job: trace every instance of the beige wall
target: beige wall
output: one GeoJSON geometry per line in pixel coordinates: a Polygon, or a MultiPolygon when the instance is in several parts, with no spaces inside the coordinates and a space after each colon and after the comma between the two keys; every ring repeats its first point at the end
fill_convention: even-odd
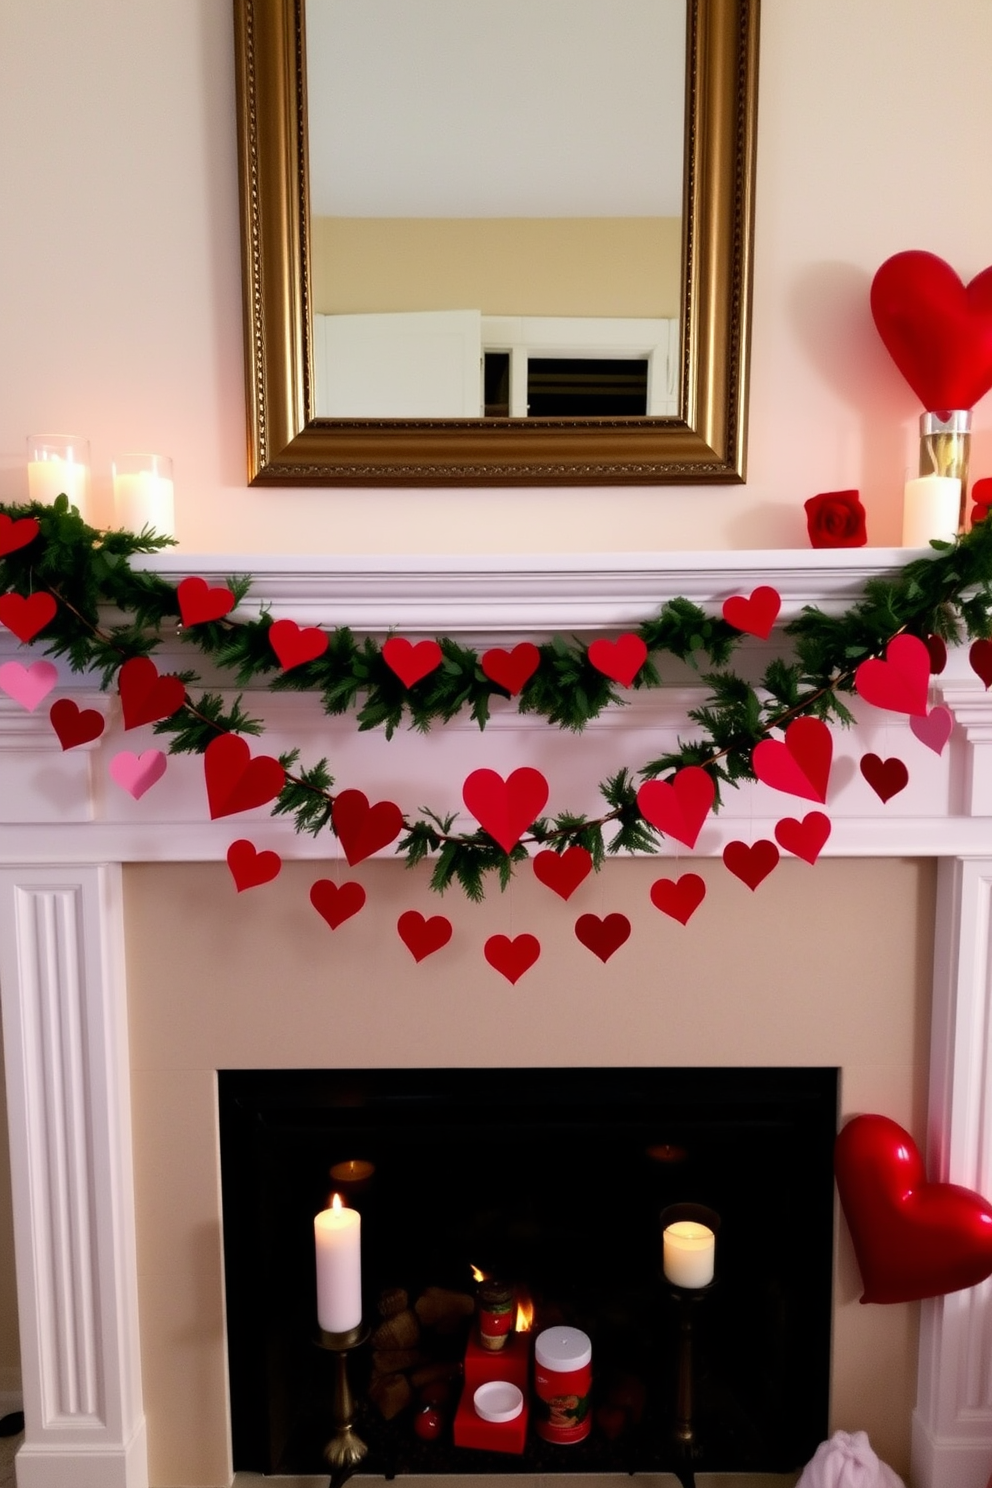
{"type": "MultiPolygon", "coordinates": [[[[332,865],[288,863],[274,884],[237,896],[224,865],[135,866],[125,870],[143,1360],[153,1485],[226,1483],[224,1353],[214,1078],[215,1068],[443,1065],[808,1064],[841,1066],[843,1115],[878,1109],[923,1135],[934,885],[933,864],[909,861],[823,860],[814,868],[787,860],[753,896],[718,863],[694,864],[710,884],[705,904],[685,929],[660,915],[647,900],[656,862],[616,861],[565,905],[525,873],[508,893],[475,908],[453,894],[442,902],[456,929],[451,946],[417,967],[391,928],[404,908],[438,912],[424,875],[391,863],[364,864],[347,873],[365,884],[370,900],[361,914],[332,934],[308,903],[309,884],[336,871],[332,865]],[[487,934],[536,930],[542,942],[541,960],[514,988],[484,964],[481,947],[487,934]],[[576,916],[622,908],[633,923],[632,939],[604,966],[573,937],[576,916]]],[[[856,1267],[842,1225],[838,1250],[832,1424],[867,1431],[881,1455],[906,1472],[916,1367],[916,1306],[860,1307],[856,1267]]]]}

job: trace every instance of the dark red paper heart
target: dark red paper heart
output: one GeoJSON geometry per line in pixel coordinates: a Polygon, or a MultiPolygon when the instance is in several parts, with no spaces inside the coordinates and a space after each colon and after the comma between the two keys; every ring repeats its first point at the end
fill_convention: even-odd
{"type": "Polygon", "coordinates": [[[332,808],[332,824],[343,847],[348,865],[353,866],[394,841],[399,835],[403,826],[403,817],[400,808],[394,802],[382,801],[370,806],[367,796],[361,790],[349,789],[339,793],[334,800],[332,808]]]}
{"type": "Polygon", "coordinates": [[[772,586],[762,585],[753,590],[750,597],[736,596],[727,599],[723,605],[723,615],[725,620],[739,630],[762,639],[768,639],[781,607],[781,596],[772,586]]]}
{"type": "Polygon", "coordinates": [[[137,657],[128,660],[121,666],[118,679],[125,731],[172,716],[182,705],[186,697],[186,688],[178,677],[171,675],[160,676],[151,658],[137,657]]]}
{"type": "Polygon", "coordinates": [[[832,760],[832,737],[826,725],[819,719],[803,717],[795,720],[786,727],[784,740],[766,739],[754,747],[751,763],[759,780],[777,790],[825,803],[832,760]]]}
{"type": "Polygon", "coordinates": [[[749,845],[737,839],[727,843],[723,851],[723,860],[727,868],[753,891],[777,867],[780,856],[778,848],[769,839],[760,839],[749,845]]]}
{"type": "Polygon", "coordinates": [[[189,576],[178,585],[177,595],[182,623],[186,626],[223,619],[235,607],[235,597],[231,590],[224,586],[210,587],[201,576],[189,576]]]}
{"type": "Polygon", "coordinates": [[[696,873],[685,873],[676,880],[664,878],[655,881],[650,888],[650,897],[656,908],[685,925],[705,897],[706,887],[704,880],[696,873]]]}
{"type": "Polygon", "coordinates": [[[486,940],[484,947],[484,955],[489,964],[513,984],[536,962],[540,954],[540,944],[537,938],[531,934],[523,933],[512,939],[502,934],[493,935],[486,940]]]}
{"type": "Polygon", "coordinates": [[[637,791],[637,803],[642,816],[651,824],[667,835],[693,848],[715,798],[715,784],[711,775],[700,766],[688,766],[676,772],[671,781],[646,781],[637,791]]]}
{"type": "Polygon", "coordinates": [[[542,773],[530,767],[519,767],[504,780],[494,769],[480,769],[473,771],[466,779],[463,786],[463,800],[466,807],[484,829],[506,852],[510,852],[525,831],[539,815],[547,801],[549,793],[548,782],[542,773]]]}
{"type": "Polygon", "coordinates": [[[913,635],[898,635],[888,643],[885,659],[872,658],[861,663],[855,673],[855,687],[865,701],[883,709],[915,715],[927,715],[931,659],[926,643],[913,635]]]}
{"type": "Polygon", "coordinates": [[[269,627],[268,639],[283,669],[287,670],[319,657],[327,650],[329,639],[326,633],[318,627],[302,628],[292,619],[279,619],[269,627]]]}
{"type": "Polygon", "coordinates": [[[282,866],[282,860],[278,854],[270,850],[258,851],[250,840],[238,839],[228,847],[226,859],[238,892],[270,882],[278,876],[282,866]]]}
{"type": "Polygon", "coordinates": [[[310,889],[310,900],[313,906],[333,931],[362,909],[366,901],[366,891],[360,883],[348,880],[339,885],[330,880],[323,879],[315,882],[310,889]]]}
{"type": "Polygon", "coordinates": [[[224,733],[210,742],[203,756],[210,819],[249,810],[265,804],[277,797],[285,782],[285,772],[278,760],[268,756],[251,757],[248,744],[236,733],[224,733]]]}
{"type": "Polygon", "coordinates": [[[63,751],[91,741],[101,736],[105,726],[105,720],[98,711],[91,709],[80,709],[73,699],[63,698],[56,701],[49,710],[51,724],[59,739],[63,751]]]}
{"type": "Polygon", "coordinates": [[[588,660],[595,669],[625,687],[629,687],[647,658],[648,652],[645,642],[636,633],[624,633],[614,641],[603,638],[598,639],[590,644],[587,650],[588,660]]]}
{"type": "Polygon", "coordinates": [[[939,675],[944,671],[947,661],[947,648],[946,643],[942,637],[938,635],[931,634],[926,639],[926,644],[930,661],[930,667],[931,675],[939,675]]]}
{"type": "Polygon", "coordinates": [[[535,673],[540,663],[540,651],[534,643],[525,641],[518,644],[509,652],[502,648],[494,648],[484,652],[479,662],[485,675],[508,692],[512,696],[518,695],[526,683],[535,673]]]}
{"type": "Polygon", "coordinates": [[[414,644],[404,637],[389,637],[382,647],[382,657],[389,668],[397,675],[407,688],[413,687],[417,681],[428,675],[439,666],[443,658],[441,649],[437,642],[431,639],[426,639],[414,644]]]}
{"type": "Polygon", "coordinates": [[[452,924],[445,916],[437,915],[427,918],[418,910],[409,910],[400,915],[396,926],[399,936],[418,963],[447,944],[452,936],[452,924]]]}
{"type": "Polygon", "coordinates": [[[870,304],[876,327],[893,361],[927,410],[971,410],[992,386],[992,268],[984,269],[966,287],[951,266],[932,253],[912,249],[889,258],[877,270],[871,287],[870,304]]]}
{"type": "Polygon", "coordinates": [[[992,1274],[992,1205],[979,1194],[958,1185],[928,1182],[922,1157],[911,1135],[888,1117],[868,1113],[854,1118],[841,1131],[835,1144],[835,1170],[840,1201],[849,1228],[864,1287],[861,1302],[894,1303],[923,1299],[976,1285],[992,1274]]]}
{"type": "Polygon", "coordinates": [[[550,849],[541,850],[533,859],[533,871],[538,880],[566,901],[592,870],[592,857],[587,848],[574,844],[560,854],[550,849]]]}
{"type": "Polygon", "coordinates": [[[987,691],[992,682],[992,640],[986,639],[978,639],[971,646],[969,652],[969,662],[973,670],[983,682],[987,691]]]}
{"type": "Polygon", "coordinates": [[[775,828],[775,837],[781,848],[811,864],[815,863],[831,832],[830,819],[822,812],[814,811],[806,814],[801,821],[794,818],[786,818],[779,821],[775,828]]]}
{"type": "Polygon", "coordinates": [[[36,538],[40,531],[39,523],[32,516],[14,520],[7,513],[0,513],[0,556],[4,556],[25,546],[36,538]]]}
{"type": "Polygon", "coordinates": [[[0,622],[26,644],[49,624],[57,612],[56,600],[47,592],[39,592],[26,597],[15,593],[8,593],[0,597],[0,622]]]}
{"type": "Polygon", "coordinates": [[[859,768],[864,778],[882,802],[885,803],[905,788],[909,780],[909,772],[903,761],[896,757],[882,758],[874,753],[867,753],[860,759],[859,768]]]}
{"type": "Polygon", "coordinates": [[[583,914],[577,920],[574,928],[577,939],[605,964],[616,950],[627,941],[631,932],[630,920],[623,913],[613,912],[602,918],[592,913],[583,914]]]}

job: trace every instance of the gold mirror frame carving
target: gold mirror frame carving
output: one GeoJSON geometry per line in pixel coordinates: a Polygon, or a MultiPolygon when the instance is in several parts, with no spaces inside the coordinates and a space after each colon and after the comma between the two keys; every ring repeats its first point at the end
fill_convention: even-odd
{"type": "Polygon", "coordinates": [[[744,480],[745,463],[756,117],[759,0],[688,0],[683,307],[681,418],[485,420],[324,420],[311,418],[313,378],[311,338],[304,0],[234,0],[248,423],[248,474],[251,485],[314,486],[453,486],[731,483],[744,480]]]}

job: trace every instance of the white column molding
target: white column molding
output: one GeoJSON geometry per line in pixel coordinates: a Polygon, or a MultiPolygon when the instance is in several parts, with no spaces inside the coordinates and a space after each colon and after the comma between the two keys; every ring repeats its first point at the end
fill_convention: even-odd
{"type": "Polygon", "coordinates": [[[941,701],[951,710],[958,726],[963,730],[968,746],[961,784],[962,798],[958,806],[961,811],[974,817],[992,817],[992,695],[974,679],[973,685],[948,683],[936,689],[941,701]]]}
{"type": "Polygon", "coordinates": [[[0,971],[9,1122],[12,1148],[15,1237],[26,1435],[17,1457],[17,1488],[148,1488],[144,1425],[141,1407],[120,867],[87,865],[69,869],[0,867],[0,971]]]}

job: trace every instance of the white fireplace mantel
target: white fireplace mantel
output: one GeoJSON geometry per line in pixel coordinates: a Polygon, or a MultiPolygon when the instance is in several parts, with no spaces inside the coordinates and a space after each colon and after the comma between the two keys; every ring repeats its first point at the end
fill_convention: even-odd
{"type": "MultiPolygon", "coordinates": [[[[105,713],[108,728],[95,744],[62,753],[42,706],[35,715],[0,697],[0,977],[10,1130],[26,1437],[16,1462],[20,1488],[148,1488],[138,1346],[121,875],[123,862],[224,859],[233,821],[209,822],[200,761],[172,759],[165,778],[137,803],[108,781],[107,762],[122,747],[139,752],[158,743],[149,727],[123,734],[116,699],[63,668],[58,694],[105,713]]],[[[680,593],[717,613],[723,598],[771,583],[784,597],[780,625],[809,603],[837,611],[857,597],[868,577],[895,571],[908,557],[902,549],[846,551],[476,558],[310,559],[161,555],[144,562],[173,581],[194,573],[215,584],[239,572],[256,576],[244,615],[263,607],[304,624],[348,624],[359,633],[452,634],[468,642],[507,644],[523,636],[617,634],[680,593]]],[[[960,647],[932,691],[956,718],[951,742],[939,758],[911,735],[906,720],[861,706],[857,731],[837,730],[829,806],[833,830],[825,852],[840,856],[924,855],[940,858],[930,1085],[930,1174],[992,1194],[992,800],[992,702],[960,647]],[[911,786],[883,807],[859,775],[858,758],[869,749],[907,761],[911,786]]],[[[326,720],[316,700],[299,694],[246,693],[244,705],[267,725],[253,752],[275,753],[298,744],[306,760],[330,754],[337,781],[414,808],[425,800],[457,810],[457,782],[475,765],[540,764],[554,779],[553,809],[590,809],[597,783],[621,763],[636,767],[686,732],[685,711],[705,695],[689,669],[677,667],[661,690],[631,694],[629,708],[612,710],[577,740],[499,706],[485,734],[463,719],[431,735],[357,736],[352,720],[326,720]]],[[[914,1488],[985,1488],[992,1460],[992,1283],[924,1305],[914,1443],[914,1488]]],[[[757,785],[734,794],[701,836],[696,852],[718,856],[745,816],[755,837],[804,804],[757,785]]],[[[235,819],[260,847],[276,845],[284,857],[328,856],[332,849],[259,811],[235,819]]],[[[175,640],[158,653],[159,669],[197,667],[198,655],[175,640]]],[[[745,643],[740,666],[758,669],[782,637],[745,643]]],[[[42,655],[0,637],[0,662],[42,655]]]]}

